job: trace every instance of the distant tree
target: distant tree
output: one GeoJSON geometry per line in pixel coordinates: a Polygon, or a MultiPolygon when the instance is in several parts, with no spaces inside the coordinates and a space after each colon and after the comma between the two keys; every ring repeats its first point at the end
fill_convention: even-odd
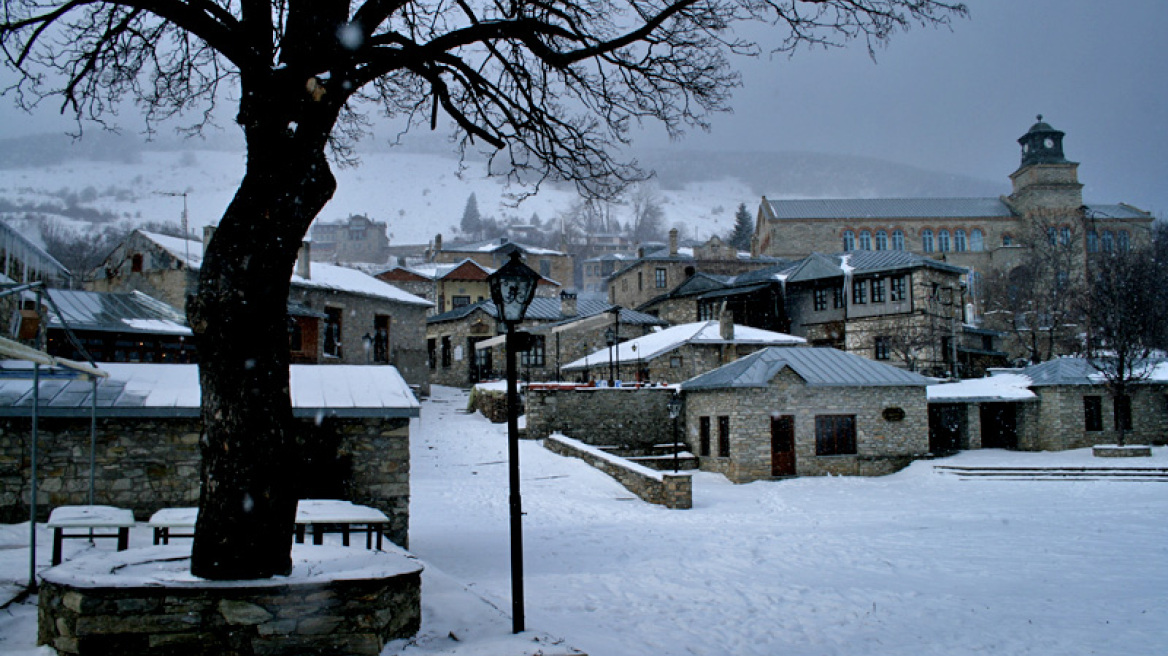
{"type": "Polygon", "coordinates": [[[635,243],[641,243],[661,240],[664,231],[665,215],[662,206],[662,198],[655,186],[647,182],[642,182],[631,189],[629,196],[632,212],[632,219],[630,223],[629,236],[635,243]]]}
{"type": "MultiPolygon", "coordinates": [[[[41,238],[47,252],[77,276],[84,278],[102,262],[116,246],[125,240],[133,229],[122,223],[102,225],[83,230],[76,230],[46,217],[40,225],[41,238]]],[[[181,234],[181,229],[175,228],[181,234]]]]}
{"type": "Polygon", "coordinates": [[[1156,362],[1168,346],[1168,294],[1165,290],[1165,282],[1168,278],[1168,262],[1156,258],[1151,249],[1099,253],[1090,263],[1091,285],[1079,301],[1088,329],[1086,356],[1088,363],[1102,376],[1116,408],[1127,405],[1128,411],[1116,411],[1119,446],[1124,444],[1126,430],[1125,419],[1130,416],[1130,388],[1149,377],[1156,362]]]}
{"type": "Polygon", "coordinates": [[[727,242],[739,250],[744,251],[748,251],[751,245],[751,241],[754,231],[753,220],[744,202],[740,204],[735,214],[735,226],[731,233],[727,238],[727,242]]]}
{"type": "Polygon", "coordinates": [[[767,22],[780,52],[861,40],[870,50],[913,23],[944,24],[967,8],[941,0],[596,0],[589,2],[502,2],[259,0],[10,0],[0,20],[0,53],[16,76],[8,85],[17,103],[31,109],[50,99],[81,120],[101,121],[131,100],[144,109],[148,131],[160,120],[192,113],[195,133],[208,123],[216,103],[232,97],[239,107],[232,114],[246,137],[245,174],[204,254],[196,294],[186,309],[198,341],[203,424],[201,491],[191,573],[209,579],[265,578],[290,571],[296,491],[290,476],[297,453],[289,383],[286,303],[298,250],[305,233],[338,188],[329,157],[350,162],[371,110],[433,129],[451,127],[458,148],[486,150],[491,170],[518,180],[566,180],[587,196],[612,197],[642,172],[615,156],[637,123],[659,121],[672,137],[691,127],[706,127],[710,114],[725,109],[738,77],[729,65],[729,54],[757,54],[760,48],[730,31],[739,22],[767,22]]]}
{"type": "Polygon", "coordinates": [[[472,192],[469,196],[466,203],[460,223],[460,229],[463,234],[475,238],[482,232],[483,226],[482,218],[478,208],[476,195],[472,192]]]}

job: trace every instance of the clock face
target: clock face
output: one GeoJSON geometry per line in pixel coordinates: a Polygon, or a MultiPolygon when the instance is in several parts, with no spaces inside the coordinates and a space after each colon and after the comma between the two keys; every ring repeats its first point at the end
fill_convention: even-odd
{"type": "Polygon", "coordinates": [[[1044,141],[1044,146],[1049,149],[1049,148],[1053,148],[1054,144],[1053,140],[1050,138],[1046,138],[1044,141]]]}

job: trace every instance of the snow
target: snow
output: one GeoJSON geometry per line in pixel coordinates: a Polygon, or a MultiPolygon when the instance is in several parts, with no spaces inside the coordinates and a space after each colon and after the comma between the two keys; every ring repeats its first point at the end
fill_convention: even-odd
{"type": "MultiPolygon", "coordinates": [[[[1133,466],[1129,459],[1092,458],[1088,449],[1046,454],[977,450],[941,460],[917,462],[900,473],[880,478],[822,477],[734,485],[718,474],[695,472],[693,510],[671,510],[640,501],[612,479],[579,460],[555,455],[533,441],[520,442],[527,633],[511,637],[506,427],[466,413],[466,392],[436,386],[420,417],[411,422],[411,551],[423,564],[423,624],[416,639],[388,644],[384,656],[519,656],[566,653],[569,645],[596,656],[727,655],[864,656],[1083,655],[1140,656],[1163,653],[1168,637],[1168,496],[1162,483],[1086,481],[964,480],[935,471],[934,464],[974,466],[1133,466]]],[[[0,653],[48,656],[52,651],[34,648],[36,608],[32,600],[0,612],[0,653]]],[[[27,579],[27,525],[0,525],[0,582],[27,579]]],[[[72,540],[64,555],[72,559],[81,550],[111,550],[113,545],[72,540]]],[[[1137,466],[1168,467],[1168,448],[1158,447],[1137,466]]],[[[134,529],[131,546],[149,545],[148,527],[134,529]]],[[[47,565],[47,530],[40,527],[41,563],[47,565]]]]}
{"type": "MultiPolygon", "coordinates": [[[[628,363],[649,361],[684,344],[710,344],[743,343],[785,346],[807,344],[804,338],[735,324],[733,339],[728,341],[721,337],[719,322],[715,320],[673,326],[656,332],[620,343],[615,348],[615,360],[628,363]]],[[[564,370],[583,369],[608,363],[610,348],[606,347],[563,366],[564,370]]]]}
{"type": "Polygon", "coordinates": [[[1000,373],[986,378],[962,380],[958,382],[928,385],[927,390],[928,401],[962,401],[966,402],[996,400],[1008,401],[1037,399],[1037,395],[1028,389],[1032,382],[1030,378],[1022,374],[1000,373]]]}
{"type": "Polygon", "coordinates": [[[191,335],[192,331],[187,327],[172,321],[152,319],[123,319],[122,321],[131,328],[138,330],[164,334],[191,335]]]}

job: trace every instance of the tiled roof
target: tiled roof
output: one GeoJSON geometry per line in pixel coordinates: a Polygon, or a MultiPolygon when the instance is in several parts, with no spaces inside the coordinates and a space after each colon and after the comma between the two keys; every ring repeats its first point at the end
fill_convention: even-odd
{"type": "Polygon", "coordinates": [[[783,368],[790,368],[810,386],[818,387],[837,386],[926,386],[929,380],[921,375],[831,348],[816,347],[812,348],[767,348],[683,383],[681,387],[685,391],[734,388],[766,387],[783,368]]]}
{"type": "Polygon", "coordinates": [[[1000,198],[908,198],[904,199],[819,199],[773,200],[768,201],[775,218],[781,220],[814,219],[885,219],[908,218],[971,218],[1012,217],[1013,213],[1000,198]]]}
{"type": "MultiPolygon", "coordinates": [[[[727,340],[721,336],[719,321],[714,320],[679,325],[619,343],[615,350],[615,360],[628,363],[649,361],[672,351],[685,344],[744,344],[784,346],[789,347],[800,346],[806,343],[805,339],[791,335],[735,324],[733,339],[727,340]]],[[[584,369],[608,364],[609,349],[605,347],[562,367],[567,371],[584,369]]]]}

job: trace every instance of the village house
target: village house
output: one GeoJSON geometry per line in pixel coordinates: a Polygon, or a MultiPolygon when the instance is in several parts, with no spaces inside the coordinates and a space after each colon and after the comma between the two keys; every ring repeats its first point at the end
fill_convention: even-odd
{"type": "Polygon", "coordinates": [[[575,289],[575,260],[571,254],[551,249],[528,245],[512,241],[507,236],[476,243],[458,243],[444,244],[441,235],[437,235],[432,246],[426,254],[426,262],[453,264],[470,258],[483,267],[493,271],[507,262],[512,251],[518,250],[522,253],[525,263],[542,276],[560,285],[561,289],[570,290],[575,289]]]}
{"type": "MultiPolygon", "coordinates": [[[[490,299],[488,276],[494,271],[469,258],[456,263],[427,263],[408,266],[396,266],[377,274],[376,278],[434,303],[429,314],[436,315],[490,299]]],[[[536,293],[538,297],[556,298],[560,293],[561,285],[546,278],[541,278],[537,285],[536,293]]]]}
{"type": "Polygon", "coordinates": [[[385,264],[389,256],[389,241],[387,235],[387,223],[374,221],[363,215],[352,215],[346,221],[330,222],[314,222],[310,232],[312,244],[311,255],[314,261],[337,263],[364,263],[385,264]]]}
{"type": "Polygon", "coordinates": [[[983,448],[1001,448],[1031,451],[1057,451],[1117,443],[1120,426],[1124,427],[1125,441],[1136,444],[1163,444],[1168,441],[1168,368],[1163,362],[1155,365],[1147,379],[1132,385],[1132,392],[1127,398],[1115,399],[1109,393],[1100,374],[1082,357],[1063,357],[1021,369],[1000,371],[987,378],[932,385],[928,389],[931,439],[938,452],[983,448]]]}
{"type": "MultiPolygon", "coordinates": [[[[298,363],[344,364],[393,364],[408,382],[428,394],[429,374],[424,347],[425,316],[432,303],[354,269],[310,261],[310,245],[306,241],[292,277],[288,302],[289,316],[289,339],[292,361],[298,363]]],[[[185,311],[186,297],[197,289],[199,268],[203,259],[204,243],[136,230],[105,259],[95,272],[93,281],[89,285],[93,291],[112,292],[141,291],[185,311]]],[[[214,229],[209,227],[204,230],[204,239],[209,241],[214,229]]]]}
{"type": "MultiPolygon", "coordinates": [[[[622,340],[632,339],[667,324],[658,318],[595,300],[581,300],[574,294],[562,293],[558,299],[535,297],[518,329],[532,334],[530,348],[519,353],[518,364],[523,378],[530,381],[559,380],[564,364],[604,344],[606,330],[613,329],[614,338],[622,340]]],[[[494,303],[488,300],[431,317],[427,320],[427,344],[432,381],[442,385],[463,386],[501,376],[504,364],[504,327],[497,321],[494,303]]]]}
{"type": "MultiPolygon", "coordinates": [[[[55,506],[87,504],[92,474],[95,503],[131,509],[140,522],[163,507],[190,507],[198,504],[200,483],[201,395],[196,364],[101,363],[98,367],[110,374],[96,383],[70,375],[68,371],[43,368],[39,392],[38,429],[40,443],[38,515],[44,518],[55,506]],[[90,470],[91,428],[94,466],[90,470]]],[[[289,375],[293,413],[299,423],[297,469],[285,474],[296,485],[299,498],[335,498],[379,508],[391,519],[386,535],[398,545],[407,546],[409,511],[409,424],[421,408],[406,382],[393,367],[291,365],[289,375]]],[[[33,386],[31,364],[9,361],[0,363],[0,460],[12,465],[0,469],[0,522],[28,520],[29,464],[26,445],[31,428],[33,386]]]]}
{"type": "Polygon", "coordinates": [[[761,349],[774,346],[804,346],[807,340],[785,334],[734,324],[730,313],[725,313],[721,319],[676,325],[619,343],[610,349],[606,345],[562,367],[567,379],[606,380],[611,376],[624,382],[676,384],[711,370],[761,349]]]}
{"type": "Polygon", "coordinates": [[[701,470],[721,473],[735,483],[791,476],[830,475],[881,475],[894,472],[929,452],[926,377],[833,348],[810,347],[806,348],[766,348],[682,383],[685,435],[690,450],[698,456],[701,470]]]}
{"type": "Polygon", "coordinates": [[[608,281],[611,275],[636,259],[635,255],[628,253],[611,252],[586,259],[582,265],[580,292],[589,292],[603,294],[606,298],[608,295],[608,281]]]}

